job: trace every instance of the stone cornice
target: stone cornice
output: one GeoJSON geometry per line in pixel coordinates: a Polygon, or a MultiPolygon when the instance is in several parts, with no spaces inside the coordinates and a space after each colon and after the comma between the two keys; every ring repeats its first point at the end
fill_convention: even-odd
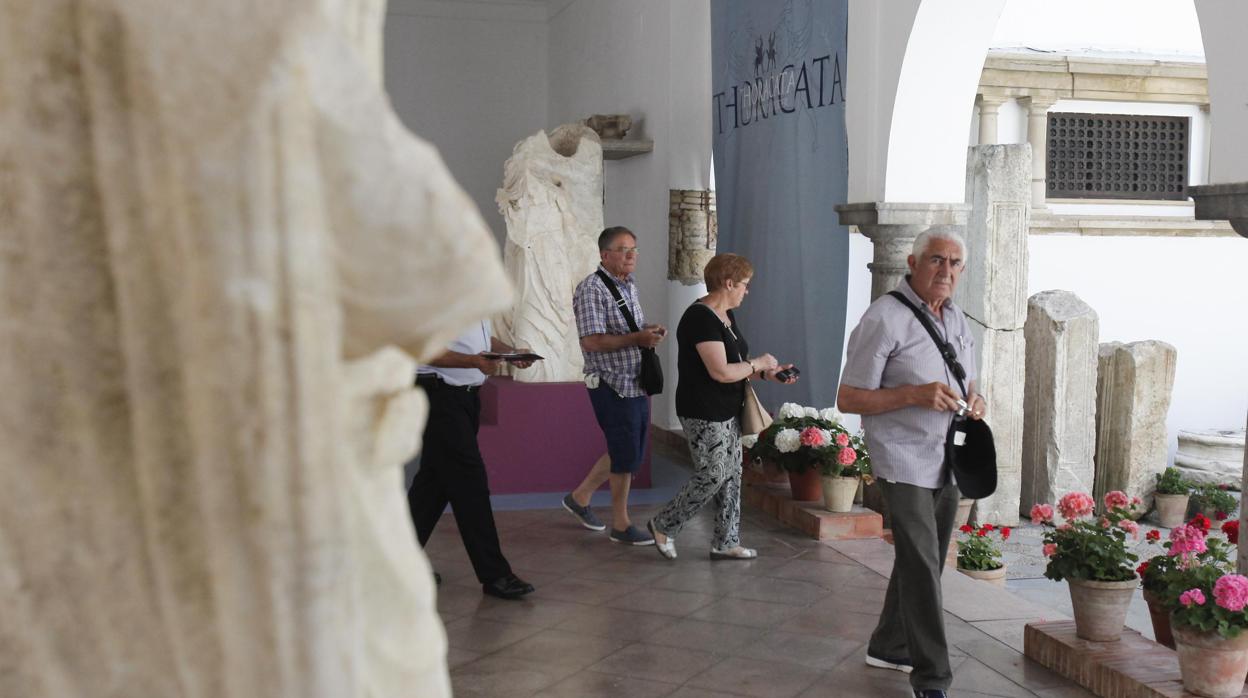
{"type": "Polygon", "coordinates": [[[986,58],[979,86],[979,93],[991,99],[1010,99],[1032,96],[1042,99],[1069,99],[1200,104],[1208,104],[1207,70],[1204,64],[1191,62],[1097,57],[1060,54],[1017,54],[992,52],[986,58]]]}
{"type": "Polygon", "coordinates": [[[1235,237],[1235,233],[1230,224],[1225,221],[1196,220],[1183,217],[1141,216],[1109,216],[1032,213],[1029,231],[1031,235],[1061,235],[1155,237],[1235,237]]]}

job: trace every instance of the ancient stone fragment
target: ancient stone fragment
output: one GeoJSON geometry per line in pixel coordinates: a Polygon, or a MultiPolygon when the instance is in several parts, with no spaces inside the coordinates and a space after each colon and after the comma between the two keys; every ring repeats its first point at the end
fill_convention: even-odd
{"type": "Polygon", "coordinates": [[[711,191],[695,190],[671,190],[669,197],[669,229],[668,280],[680,281],[683,285],[693,285],[704,282],[703,273],[706,263],[716,254],[717,234],[717,221],[715,193],[711,191]]]}
{"type": "Polygon", "coordinates": [[[1095,477],[1094,495],[1099,502],[1108,491],[1120,490],[1143,499],[1146,507],[1150,504],[1156,475],[1162,472],[1167,464],[1168,442],[1166,421],[1174,379],[1177,351],[1173,346],[1161,341],[1143,341],[1127,344],[1116,342],[1103,343],[1099,347],[1097,390],[1095,477]]]}

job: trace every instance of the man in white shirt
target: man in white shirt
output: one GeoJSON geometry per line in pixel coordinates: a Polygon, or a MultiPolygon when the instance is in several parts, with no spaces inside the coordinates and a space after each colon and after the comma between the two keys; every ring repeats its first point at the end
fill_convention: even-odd
{"type": "MultiPolygon", "coordinates": [[[[514,349],[492,336],[490,320],[484,320],[475,324],[452,342],[442,355],[419,367],[416,382],[427,393],[431,412],[424,430],[419,469],[408,491],[409,507],[421,546],[426,544],[446,506],[450,504],[466,550],[485,594],[514,600],[534,591],[534,587],[516,576],[502,553],[490,502],[486,469],[477,442],[480,412],[480,388],[488,375],[495,372],[501,359],[486,357],[487,353],[512,353],[514,349]]],[[[513,365],[526,369],[532,361],[515,361],[513,365]]]]}

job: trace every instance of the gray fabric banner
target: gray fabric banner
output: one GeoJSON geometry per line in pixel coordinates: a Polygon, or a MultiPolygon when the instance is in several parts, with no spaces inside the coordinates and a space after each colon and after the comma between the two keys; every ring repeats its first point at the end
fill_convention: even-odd
{"type": "Polygon", "coordinates": [[[765,406],[774,411],[783,400],[821,407],[834,405],[843,343],[848,272],[848,236],[832,207],[846,201],[848,164],[845,106],[847,0],[789,0],[780,3],[749,0],[712,0],[712,124],[719,227],[718,251],[745,255],[756,267],[748,298],[736,313],[753,353],[771,352],[783,363],[793,362],[803,371],[798,386],[756,385],[765,406]]]}

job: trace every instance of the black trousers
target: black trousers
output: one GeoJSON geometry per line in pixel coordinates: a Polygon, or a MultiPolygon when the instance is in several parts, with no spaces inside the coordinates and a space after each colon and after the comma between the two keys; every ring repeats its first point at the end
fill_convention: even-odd
{"type": "Polygon", "coordinates": [[[426,390],[430,405],[430,415],[424,431],[420,467],[408,491],[409,508],[420,544],[424,547],[449,502],[464,545],[478,580],[484,584],[510,574],[511,568],[501,551],[497,530],[491,507],[486,469],[477,442],[480,412],[480,393],[422,378],[418,384],[426,390]]]}

